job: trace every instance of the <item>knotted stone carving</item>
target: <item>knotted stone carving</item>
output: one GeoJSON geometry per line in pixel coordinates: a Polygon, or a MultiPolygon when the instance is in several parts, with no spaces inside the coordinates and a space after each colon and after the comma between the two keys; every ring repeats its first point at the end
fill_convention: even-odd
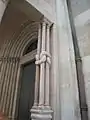
{"type": "Polygon", "coordinates": [[[47,62],[50,66],[51,62],[51,57],[50,53],[49,53],[46,51],[42,51],[39,58],[39,55],[36,55],[36,60],[35,64],[39,64],[40,65],[42,63],[47,62]]]}
{"type": "Polygon", "coordinates": [[[49,82],[50,76],[49,78],[50,72],[51,59],[50,50],[50,27],[51,23],[49,24],[48,20],[44,19],[46,20],[44,21],[43,22],[39,24],[38,41],[37,53],[36,58],[36,63],[35,61],[36,67],[36,73],[35,90],[35,96],[34,105],[31,110],[31,116],[32,120],[51,120],[52,118],[52,112],[53,112],[51,108],[49,103],[50,99],[49,96],[49,82]]]}

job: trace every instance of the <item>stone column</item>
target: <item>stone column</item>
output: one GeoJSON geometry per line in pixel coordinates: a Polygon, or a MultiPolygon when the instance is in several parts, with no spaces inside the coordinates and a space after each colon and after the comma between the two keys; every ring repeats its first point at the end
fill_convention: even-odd
{"type": "Polygon", "coordinates": [[[36,93],[35,98],[34,105],[31,110],[31,116],[32,120],[51,120],[52,118],[52,112],[49,102],[49,79],[50,81],[49,76],[49,66],[51,62],[50,59],[50,44],[49,46],[50,40],[49,42],[50,38],[50,24],[48,27],[48,23],[46,19],[44,19],[44,20],[41,24],[40,22],[41,26],[42,24],[41,29],[39,33],[38,44],[39,47],[36,49],[39,49],[39,54],[37,56],[39,57],[35,57],[37,58],[35,64],[36,62],[36,68],[37,66],[41,68],[39,69],[38,67],[38,70],[36,69],[36,77],[37,75],[39,80],[36,79],[39,84],[36,84],[35,88],[37,88],[35,89],[39,88],[39,92],[38,93],[36,91],[35,95],[36,93]],[[38,95],[39,96],[38,101],[37,99],[37,93],[38,95]],[[36,103],[35,105],[36,101],[38,102],[37,104],[36,103]],[[38,56],[39,55],[40,53],[40,56],[38,56]],[[37,107],[35,106],[37,105],[37,107]],[[42,40],[39,40],[40,39],[42,40]]]}
{"type": "Polygon", "coordinates": [[[47,30],[46,41],[47,39],[46,43],[47,41],[46,46],[46,50],[48,54],[46,65],[46,74],[45,87],[46,87],[45,90],[45,105],[49,107],[49,91],[50,87],[49,89],[50,85],[49,86],[50,78],[50,67],[51,61],[50,56],[51,58],[50,53],[50,25],[48,23],[47,28],[47,30]]]}
{"type": "Polygon", "coordinates": [[[9,0],[0,0],[0,24],[2,19],[2,18],[5,10],[7,6],[9,0]]]}
{"type": "MultiPolygon", "coordinates": [[[[36,64],[36,72],[35,85],[35,89],[34,102],[34,106],[35,108],[38,104],[38,100],[39,90],[39,85],[40,81],[39,83],[40,79],[40,68],[39,64],[36,64]]],[[[40,54],[41,42],[41,24],[39,24],[38,35],[38,40],[37,51],[36,60],[37,62],[40,58],[40,54]]]]}
{"type": "Polygon", "coordinates": [[[45,100],[44,96],[45,98],[44,94],[45,90],[44,92],[45,88],[45,67],[46,55],[42,53],[45,51],[45,46],[46,38],[45,40],[46,36],[46,24],[44,21],[42,24],[42,41],[41,52],[41,56],[40,56],[42,60],[43,58],[43,60],[40,65],[40,83],[39,96],[39,103],[40,107],[42,105],[44,105],[44,98],[45,100]]]}

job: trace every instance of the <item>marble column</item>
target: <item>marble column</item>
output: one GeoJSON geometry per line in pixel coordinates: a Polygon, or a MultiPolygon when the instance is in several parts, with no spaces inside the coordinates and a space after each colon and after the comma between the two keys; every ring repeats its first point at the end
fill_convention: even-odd
{"type": "Polygon", "coordinates": [[[51,120],[52,118],[52,112],[53,112],[50,106],[49,101],[49,79],[50,81],[49,76],[49,66],[51,62],[50,58],[51,58],[49,51],[50,53],[50,43],[49,45],[50,41],[49,42],[50,38],[50,24],[48,27],[48,23],[46,19],[45,18],[41,24],[40,22],[41,28],[39,26],[39,35],[38,40],[37,55],[36,60],[35,64],[36,62],[36,68],[37,68],[38,65],[39,68],[35,70],[37,71],[36,72],[36,76],[39,76],[38,77],[38,80],[37,77],[36,77],[37,82],[35,85],[35,89],[36,89],[38,90],[38,92],[35,90],[36,92],[35,93],[35,97],[34,104],[31,110],[31,116],[32,120],[51,120]]]}
{"type": "Polygon", "coordinates": [[[0,0],[0,22],[1,22],[3,15],[7,6],[9,0],[0,0]]]}
{"type": "MultiPolygon", "coordinates": [[[[45,81],[45,63],[43,60],[42,63],[40,65],[40,83],[39,96],[39,103],[40,107],[42,105],[44,105],[44,100],[45,98],[44,99],[45,95],[44,97],[45,90],[44,92],[45,88],[45,83],[44,85],[45,81]]],[[[41,57],[43,57],[43,59],[46,59],[46,56],[43,54],[42,54],[45,50],[45,46],[46,38],[45,40],[46,35],[45,37],[46,33],[46,24],[44,21],[42,24],[42,40],[41,53],[41,57]]]]}
{"type": "Polygon", "coordinates": [[[45,90],[45,104],[48,108],[49,106],[49,99],[50,95],[49,97],[50,93],[49,95],[50,90],[49,92],[50,86],[49,82],[50,84],[50,68],[51,62],[50,49],[50,26],[48,23],[47,28],[47,36],[46,34],[47,41],[46,46],[46,50],[49,56],[47,57],[46,68],[46,74],[45,87],[46,87],[45,90]]]}
{"type": "MultiPolygon", "coordinates": [[[[36,71],[35,84],[35,89],[34,102],[34,106],[35,108],[38,104],[38,100],[39,90],[40,76],[40,68],[39,64],[36,64],[36,71]]],[[[41,24],[39,24],[38,35],[38,40],[37,51],[36,60],[37,62],[40,58],[40,54],[41,44],[41,24]]]]}

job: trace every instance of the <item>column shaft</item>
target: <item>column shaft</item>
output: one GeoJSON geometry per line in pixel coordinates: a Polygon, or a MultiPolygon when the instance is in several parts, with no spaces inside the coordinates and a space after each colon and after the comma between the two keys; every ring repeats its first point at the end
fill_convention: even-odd
{"type": "MultiPolygon", "coordinates": [[[[50,74],[49,68],[49,64],[50,63],[46,62],[46,76],[45,85],[46,89],[45,90],[45,105],[49,106],[49,76],[50,78],[49,74],[50,74]]],[[[48,25],[47,28],[47,42],[46,49],[47,53],[50,53],[50,29],[48,25]]],[[[50,59],[48,56],[47,59],[50,59]]]]}
{"type": "MultiPolygon", "coordinates": [[[[34,102],[34,106],[37,106],[38,102],[38,96],[39,92],[38,94],[39,90],[39,86],[40,74],[40,65],[38,64],[36,64],[36,72],[35,85],[35,93],[34,102]]],[[[39,60],[40,56],[40,50],[41,46],[40,48],[41,44],[41,24],[39,24],[38,37],[38,41],[37,50],[36,61],[39,60]]]]}
{"type": "MultiPolygon", "coordinates": [[[[43,105],[44,103],[44,87],[45,89],[44,84],[45,80],[44,82],[45,78],[45,63],[43,61],[40,66],[40,85],[39,98],[39,105],[43,105]]],[[[46,30],[46,23],[43,23],[42,26],[42,45],[41,52],[44,51],[45,51],[45,44],[46,30]]]]}

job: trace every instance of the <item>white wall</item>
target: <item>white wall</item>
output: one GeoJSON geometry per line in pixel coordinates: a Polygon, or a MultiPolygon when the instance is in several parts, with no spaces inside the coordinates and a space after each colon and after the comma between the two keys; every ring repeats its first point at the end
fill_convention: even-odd
{"type": "Polygon", "coordinates": [[[83,71],[85,83],[85,87],[86,93],[87,102],[89,109],[89,120],[90,120],[90,74],[89,76],[90,72],[90,0],[71,0],[72,10],[74,21],[76,32],[77,37],[78,41],[78,45],[80,50],[80,54],[82,58],[83,71]]]}

